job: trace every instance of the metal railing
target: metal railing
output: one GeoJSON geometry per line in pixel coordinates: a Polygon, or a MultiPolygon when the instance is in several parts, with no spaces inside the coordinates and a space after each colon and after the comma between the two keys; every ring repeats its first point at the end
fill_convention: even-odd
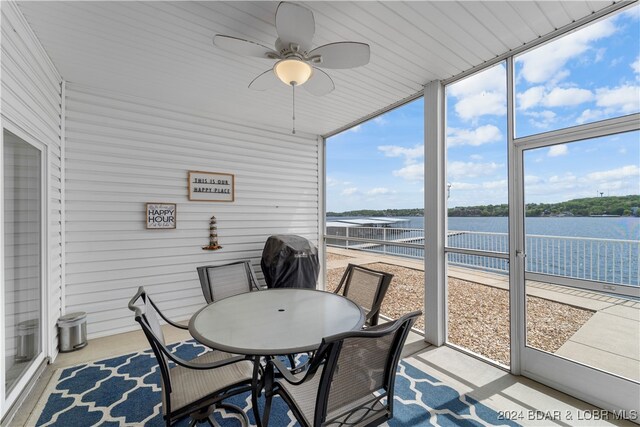
{"type": "MultiPolygon", "coordinates": [[[[526,272],[544,274],[624,285],[640,286],[640,241],[539,235],[525,235],[526,272]]],[[[352,249],[417,258],[424,258],[424,230],[413,228],[346,227],[327,227],[326,238],[327,245],[352,249]]],[[[447,238],[447,247],[504,253],[508,251],[508,233],[477,232],[458,230],[449,230],[447,238]]],[[[497,272],[508,272],[507,260],[490,257],[455,253],[449,253],[449,263],[457,265],[480,268],[497,272]]]]}
{"type": "Polygon", "coordinates": [[[333,227],[327,227],[326,237],[326,245],[386,254],[399,255],[414,258],[424,258],[424,229],[414,228],[363,227],[333,227]]]}

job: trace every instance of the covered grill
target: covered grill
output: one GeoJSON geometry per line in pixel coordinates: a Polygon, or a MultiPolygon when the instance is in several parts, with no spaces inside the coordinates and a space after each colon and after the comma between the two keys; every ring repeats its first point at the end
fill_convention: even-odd
{"type": "Polygon", "coordinates": [[[309,240],[297,235],[271,235],[265,244],[262,255],[261,266],[268,288],[302,288],[315,289],[319,273],[319,265],[317,249],[309,240]]]}

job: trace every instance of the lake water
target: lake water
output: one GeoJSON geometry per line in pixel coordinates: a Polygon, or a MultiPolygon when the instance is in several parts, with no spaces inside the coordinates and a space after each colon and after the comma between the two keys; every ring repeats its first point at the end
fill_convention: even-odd
{"type": "MultiPolygon", "coordinates": [[[[525,219],[526,235],[525,246],[527,254],[526,271],[636,286],[640,285],[640,217],[537,217],[525,219]]],[[[508,251],[508,219],[504,217],[453,217],[448,219],[449,231],[460,231],[449,235],[447,245],[452,247],[504,253],[508,251]],[[498,234],[485,234],[481,233],[502,233],[498,234]]],[[[349,236],[380,240],[396,240],[417,245],[424,245],[424,233],[405,231],[392,232],[388,229],[363,230],[349,229],[349,236]]],[[[461,265],[472,266],[503,273],[508,271],[508,262],[498,258],[449,253],[449,262],[461,265]]],[[[390,244],[374,245],[368,244],[363,247],[361,242],[351,240],[349,247],[378,252],[390,253],[415,258],[424,258],[424,250],[418,246],[409,247],[390,244]]],[[[396,228],[407,228],[424,229],[423,217],[405,217],[409,222],[397,224],[396,228]]],[[[332,241],[328,238],[327,243],[343,246],[345,241],[332,241]]],[[[342,235],[340,231],[328,229],[328,234],[342,235]]],[[[327,220],[338,220],[347,218],[327,218],[327,220]]]]}
{"type": "MultiPolygon", "coordinates": [[[[535,235],[581,237],[607,239],[640,240],[640,217],[530,217],[525,219],[526,234],[535,235]]],[[[508,217],[450,217],[448,221],[450,230],[506,233],[508,229],[508,217]]],[[[424,228],[424,217],[402,217],[410,222],[397,225],[403,228],[424,228]]],[[[347,219],[343,217],[328,217],[327,221],[347,219]]],[[[352,218],[363,218],[361,217],[348,217],[352,218]]]]}

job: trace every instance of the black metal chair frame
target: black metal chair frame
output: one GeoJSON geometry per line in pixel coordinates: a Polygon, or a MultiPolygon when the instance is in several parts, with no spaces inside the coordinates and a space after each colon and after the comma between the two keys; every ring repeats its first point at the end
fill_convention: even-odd
{"type": "MultiPolygon", "coordinates": [[[[366,419],[366,426],[376,426],[393,418],[393,408],[394,386],[396,375],[396,369],[400,359],[403,346],[414,322],[422,312],[416,311],[406,314],[397,320],[360,331],[342,333],[323,339],[322,343],[309,364],[308,368],[302,376],[294,376],[281,361],[273,358],[272,362],[279,371],[283,379],[294,385],[298,385],[310,380],[315,376],[319,368],[323,365],[318,391],[316,397],[313,427],[329,425],[344,426],[358,425],[366,419]],[[356,407],[345,413],[341,413],[331,419],[327,419],[327,407],[333,376],[336,371],[338,359],[345,339],[363,337],[378,338],[389,334],[395,334],[386,362],[383,385],[384,392],[377,396],[372,395],[371,401],[365,402],[371,405],[371,410],[362,414],[357,414],[361,406],[356,407]],[[387,402],[376,416],[371,417],[371,413],[376,411],[372,407],[386,397],[387,402]]],[[[280,395],[288,405],[301,425],[310,427],[291,396],[277,381],[273,392],[280,395]]]]}
{"type": "Polygon", "coordinates": [[[240,414],[243,420],[244,425],[249,426],[249,421],[247,416],[241,408],[227,403],[222,403],[222,400],[251,390],[251,379],[237,383],[216,391],[174,412],[171,409],[171,393],[172,389],[168,359],[176,364],[189,369],[200,370],[216,369],[235,363],[252,359],[246,356],[235,356],[212,363],[193,363],[182,359],[172,353],[160,340],[153,331],[147,319],[144,309],[135,304],[140,298],[144,304],[149,302],[160,316],[171,326],[181,329],[188,329],[188,327],[174,322],[167,318],[158,308],[146,293],[143,287],[139,287],[137,292],[128,304],[128,308],[135,312],[135,319],[140,325],[151,346],[154,354],[159,364],[166,408],[164,417],[167,427],[171,426],[171,423],[188,415],[192,417],[190,427],[204,421],[215,427],[219,425],[211,415],[214,408],[223,408],[240,414]]]}
{"type": "Polygon", "coordinates": [[[381,277],[372,306],[366,317],[366,326],[374,326],[378,324],[380,308],[392,280],[393,274],[349,263],[342,277],[338,286],[333,293],[339,294],[342,288],[344,287],[342,294],[345,297],[349,298],[349,290],[351,282],[351,278],[354,270],[357,269],[367,272],[381,275],[381,277]]]}
{"type": "Polygon", "coordinates": [[[218,265],[210,265],[197,267],[197,270],[203,293],[205,299],[208,304],[214,302],[213,294],[207,271],[211,268],[213,269],[235,265],[244,264],[247,272],[247,276],[249,279],[249,283],[247,288],[247,292],[256,290],[260,290],[255,273],[249,260],[243,260],[230,263],[218,265]]]}

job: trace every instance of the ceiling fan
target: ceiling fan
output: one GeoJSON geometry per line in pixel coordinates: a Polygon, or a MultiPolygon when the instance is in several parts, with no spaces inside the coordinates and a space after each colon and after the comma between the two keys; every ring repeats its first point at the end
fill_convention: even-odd
{"type": "Polygon", "coordinates": [[[295,87],[303,85],[312,95],[321,96],[327,94],[334,90],[335,86],[330,76],[319,68],[336,69],[346,69],[366,65],[370,58],[370,47],[366,43],[347,41],[327,44],[311,49],[313,37],[315,33],[315,23],[312,11],[300,5],[282,1],[276,10],[275,25],[278,36],[274,50],[259,43],[230,36],[217,34],[213,39],[214,46],[237,54],[277,61],[273,67],[259,75],[249,84],[249,88],[256,90],[267,90],[281,82],[293,88],[294,125],[293,132],[295,134],[295,87]]]}

